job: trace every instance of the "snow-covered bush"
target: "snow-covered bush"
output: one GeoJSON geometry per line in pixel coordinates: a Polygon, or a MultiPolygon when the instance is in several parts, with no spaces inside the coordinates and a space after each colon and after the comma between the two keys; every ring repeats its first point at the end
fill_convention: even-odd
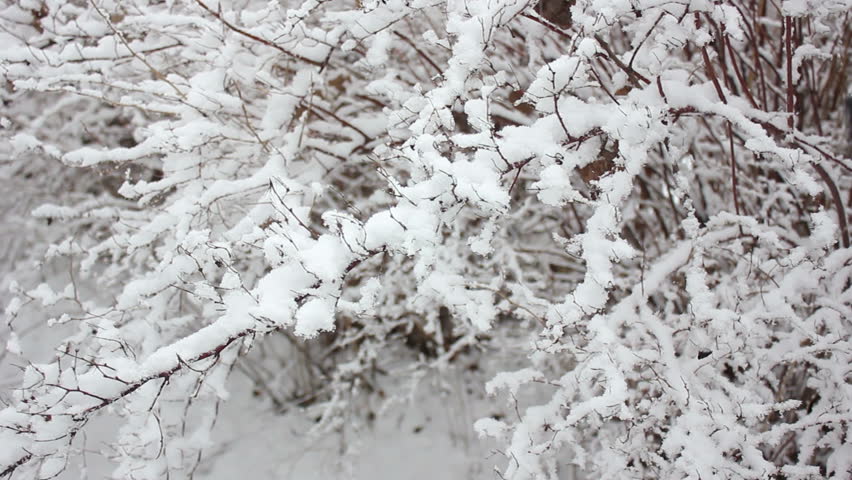
{"type": "Polygon", "coordinates": [[[2,70],[4,207],[18,267],[12,271],[6,361],[25,366],[0,415],[0,477],[43,478],[60,474],[85,448],[86,424],[105,417],[118,417],[120,426],[104,454],[115,461],[115,478],[191,478],[203,456],[233,369],[250,378],[272,411],[302,406],[318,418],[317,429],[335,429],[358,413],[359,400],[470,357],[486,365],[494,352],[511,352],[517,361],[478,384],[512,414],[496,419],[484,410],[474,428],[501,444],[500,477],[509,479],[602,478],[849,478],[852,465],[852,262],[846,206],[850,201],[850,139],[844,126],[849,60],[848,0],[719,1],[589,0],[293,0],[18,0],[0,11],[0,66],[2,70]],[[45,359],[27,353],[16,332],[33,324],[48,339],[46,324],[68,333],[45,359]],[[35,218],[12,224],[30,204],[35,218]],[[20,242],[22,232],[37,232],[38,238],[20,242]]]}

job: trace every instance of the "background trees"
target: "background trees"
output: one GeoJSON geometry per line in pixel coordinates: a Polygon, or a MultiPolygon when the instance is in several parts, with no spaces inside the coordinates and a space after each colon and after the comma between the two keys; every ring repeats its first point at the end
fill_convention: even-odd
{"type": "Polygon", "coordinates": [[[475,429],[499,442],[501,476],[514,479],[565,478],[569,475],[615,478],[845,478],[849,477],[850,363],[849,134],[843,127],[850,39],[846,1],[605,2],[589,0],[541,5],[513,0],[237,2],[191,1],[23,1],[2,9],[4,167],[7,237],[28,232],[7,254],[12,292],[6,362],[25,366],[0,413],[0,474],[37,478],[62,474],[85,447],[86,425],[114,416],[121,428],[101,453],[115,461],[114,476],[125,478],[191,477],[197,471],[231,378],[248,378],[271,413],[304,407],[320,431],[344,428],[378,413],[367,406],[401,394],[420,378],[462,366],[510,415],[483,413],[475,429]],[[31,328],[42,343],[59,335],[48,356],[18,341],[31,328]]]}

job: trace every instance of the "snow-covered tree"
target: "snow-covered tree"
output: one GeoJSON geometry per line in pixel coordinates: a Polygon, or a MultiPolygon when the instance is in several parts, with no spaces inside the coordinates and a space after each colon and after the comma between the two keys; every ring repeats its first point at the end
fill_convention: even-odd
{"type": "Polygon", "coordinates": [[[483,366],[476,387],[512,413],[497,419],[485,410],[473,428],[501,445],[497,476],[511,480],[578,478],[851,478],[852,463],[852,257],[846,208],[852,201],[849,77],[850,0],[446,0],[18,0],[0,9],[4,241],[10,300],[5,363],[22,367],[0,410],[0,477],[47,478],[61,474],[85,451],[87,424],[109,418],[117,428],[107,449],[117,478],[191,478],[216,438],[210,435],[234,374],[249,378],[272,413],[298,406],[316,416],[318,432],[343,428],[363,413],[362,403],[470,358],[483,366]],[[20,341],[26,330],[46,343],[61,335],[43,359],[20,341]]]}

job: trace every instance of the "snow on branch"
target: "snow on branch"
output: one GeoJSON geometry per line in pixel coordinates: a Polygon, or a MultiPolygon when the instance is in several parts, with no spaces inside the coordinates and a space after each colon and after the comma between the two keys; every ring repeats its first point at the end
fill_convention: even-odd
{"type": "Polygon", "coordinates": [[[0,135],[2,204],[7,342],[0,370],[16,387],[0,395],[0,477],[47,478],[76,472],[95,442],[86,435],[100,421],[112,426],[98,453],[112,461],[116,478],[190,478],[216,460],[214,427],[231,389],[250,385],[251,397],[276,415],[297,410],[311,416],[315,432],[341,431],[374,420],[373,401],[391,406],[431,372],[440,378],[456,367],[474,380],[469,395],[483,394],[475,431],[498,442],[500,478],[518,480],[576,478],[850,478],[852,279],[848,203],[850,183],[848,2],[787,0],[775,5],[749,0],[680,3],[554,0],[113,1],[24,0],[0,8],[0,65],[4,83],[0,135]]]}

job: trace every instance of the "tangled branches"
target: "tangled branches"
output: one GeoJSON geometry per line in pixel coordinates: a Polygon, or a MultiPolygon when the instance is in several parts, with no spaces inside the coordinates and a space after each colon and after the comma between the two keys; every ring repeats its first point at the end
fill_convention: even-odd
{"type": "Polygon", "coordinates": [[[94,417],[118,416],[121,427],[107,456],[118,462],[114,476],[128,478],[191,477],[199,465],[232,369],[248,377],[279,412],[295,405],[315,408],[318,428],[337,428],[358,395],[377,395],[406,375],[503,350],[529,363],[495,366],[503,371],[484,386],[490,394],[506,390],[516,418],[482,418],[475,428],[499,440],[506,460],[500,475],[514,480],[559,478],[570,463],[591,478],[849,478],[850,340],[849,137],[844,127],[851,39],[846,2],[728,0],[720,2],[480,1],[403,1],[209,2],[25,0],[0,12],[2,42],[4,170],[42,205],[33,212],[48,235],[30,250],[43,267],[41,280],[17,268],[8,318],[11,350],[27,365],[0,419],[0,475],[42,478],[58,475],[84,447],[78,435],[94,417]],[[47,318],[67,331],[46,363],[21,352],[17,333],[47,318]],[[292,361],[308,372],[305,381],[269,373],[292,361]]]}

